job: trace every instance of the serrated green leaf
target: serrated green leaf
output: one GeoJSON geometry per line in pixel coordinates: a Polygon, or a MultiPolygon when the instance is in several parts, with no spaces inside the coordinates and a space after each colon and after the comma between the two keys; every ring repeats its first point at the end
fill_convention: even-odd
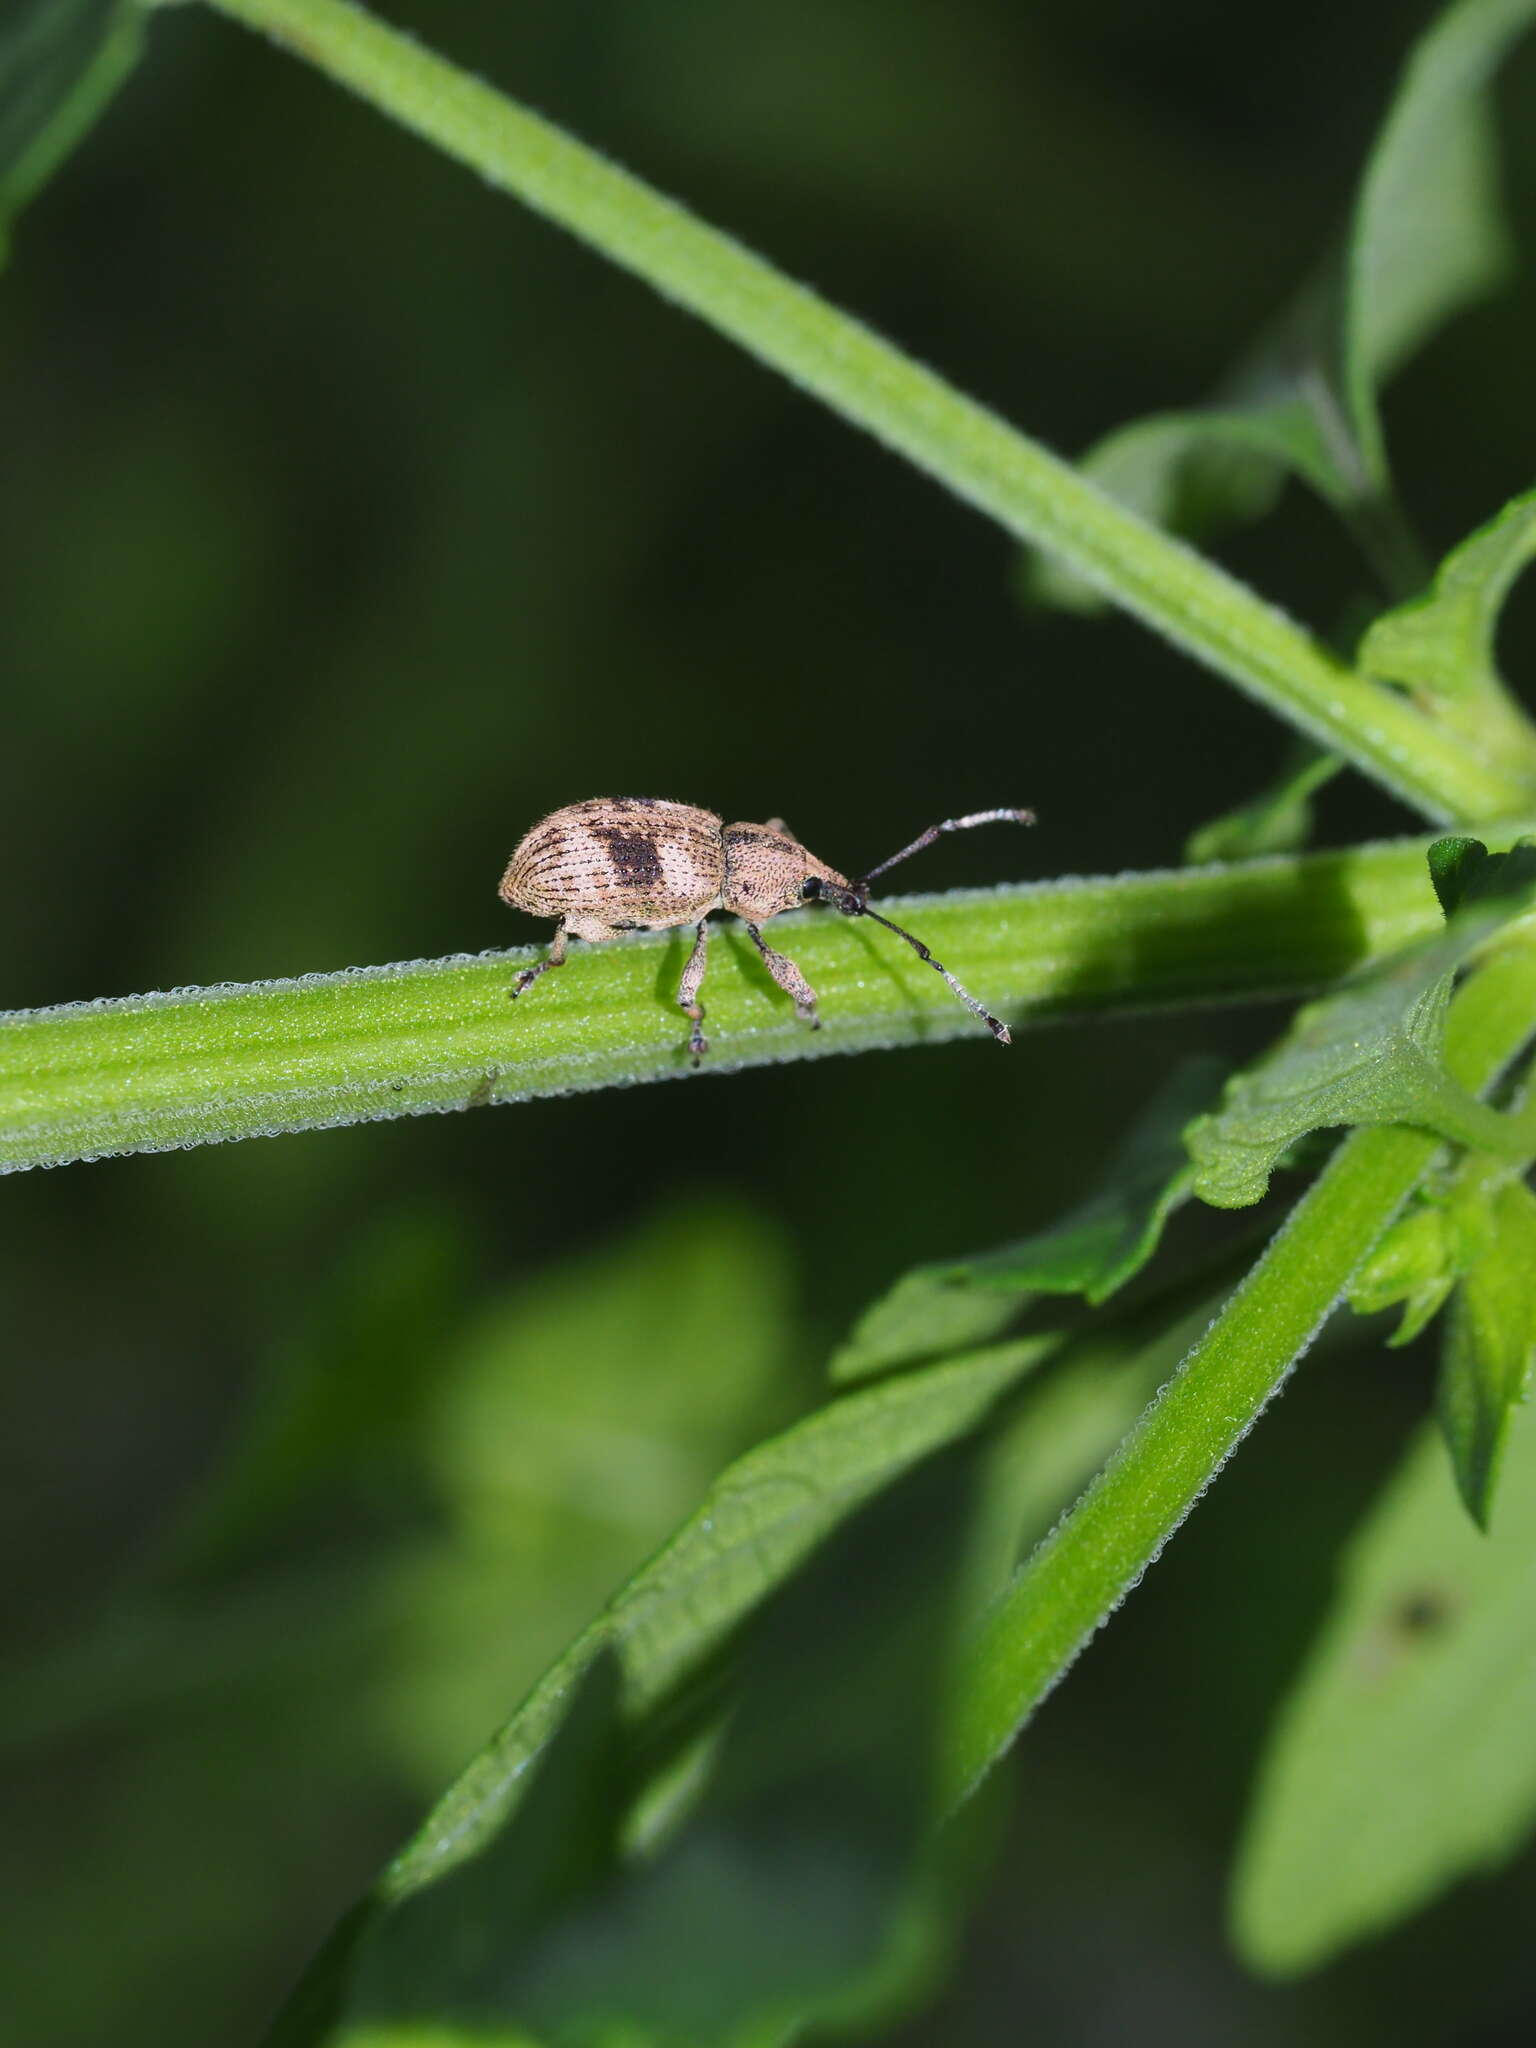
{"type": "Polygon", "coordinates": [[[1242,1844],[1234,1882],[1233,1925],[1238,1948],[1254,1967],[1281,1976],[1307,1971],[1420,1907],[1457,1878],[1500,1861],[1522,1842],[1536,1809],[1536,1411],[1521,1410],[1510,1432],[1500,1513],[1490,1536],[1479,1535],[1461,1509],[1437,1434],[1425,1429],[1370,1514],[1346,1558],[1340,1589],[1272,1735],[1242,1844]]]}
{"type": "Polygon", "coordinates": [[[1452,1303],[1436,1404],[1461,1496],[1478,1527],[1487,1529],[1514,1410],[1525,1397],[1536,1337],[1536,1198],[1524,1182],[1513,1180],[1500,1185],[1487,1203],[1491,1239],[1462,1279],[1452,1303]]]}
{"type": "Polygon", "coordinates": [[[1433,842],[1426,851],[1430,874],[1443,911],[1448,920],[1458,912],[1480,904],[1519,903],[1527,899],[1536,884],[1536,839],[1518,838],[1507,850],[1492,852],[1479,840],[1453,836],[1433,842]]]}
{"type": "Polygon", "coordinates": [[[518,2037],[588,2048],[619,2039],[756,2048],[823,2017],[879,2002],[911,1959],[903,1927],[920,1884],[934,1810],[933,1778],[949,1671],[941,1647],[955,1633],[975,1481],[972,1458],[950,1455],[922,1467],[856,1513],[768,1603],[737,1666],[734,1702],[686,1812],[660,1843],[626,1856],[614,1828],[647,1773],[646,1738],[622,1717],[618,1667],[608,1656],[584,1673],[560,1727],[536,1763],[527,1796],[477,1855],[383,1911],[363,1934],[345,2006],[369,2040],[446,2016],[472,2038],[518,2037]]]}
{"type": "Polygon", "coordinates": [[[620,1823],[633,1787],[629,1740],[620,1709],[621,1678],[614,1653],[605,1649],[585,1668],[571,1690],[561,1719],[530,1769],[524,1794],[506,1827],[448,1877],[375,1916],[361,1932],[337,2012],[340,2040],[355,2038],[343,2015],[365,2018],[373,2008],[382,2038],[399,2037],[399,2028],[438,2022],[467,2039],[501,2032],[492,1990],[499,1975],[567,1909],[610,1877],[618,1861],[620,1823]]]}
{"type": "Polygon", "coordinates": [[[1510,1157],[1515,1140],[1506,1120],[1452,1081],[1439,1060],[1454,971],[1536,896],[1536,877],[1528,850],[1523,850],[1520,865],[1497,870],[1498,895],[1486,896],[1474,889],[1442,935],[1409,948],[1337,993],[1301,1010],[1289,1034],[1261,1064],[1233,1078],[1220,1109],[1192,1123],[1186,1138],[1195,1167],[1194,1193],[1216,1207],[1239,1207],[1262,1199],[1272,1171],[1289,1145],[1311,1130],[1342,1125],[1405,1123],[1432,1131],[1452,1141],[1510,1157]]]}
{"type": "Polygon", "coordinates": [[[1476,889],[1487,868],[1490,856],[1487,846],[1478,839],[1460,835],[1449,835],[1432,842],[1427,851],[1427,859],[1432,883],[1443,914],[1448,918],[1457,910],[1470,891],[1476,889]]]}
{"type": "MultiPolygon", "coordinates": [[[[1427,1132],[1396,1128],[1355,1131],[1344,1141],[1101,1472],[1023,1564],[969,1644],[950,1737],[947,1781],[957,1802],[982,1780],[1110,1613],[1136,1586],[1228,1461],[1339,1301],[1349,1278],[1436,1161],[1439,1140],[1427,1132]]],[[[1456,994],[1447,1031],[1446,1062],[1456,1079],[1479,1091],[1492,1085],[1527,1043],[1536,1009],[1536,950],[1522,933],[1519,942],[1499,948],[1456,994]]]]}
{"type": "MultiPolygon", "coordinates": [[[[623,1676],[625,1716],[641,1717],[705,1666],[738,1627],[851,1513],[932,1452],[968,1434],[1004,1392],[1048,1357],[1060,1340],[1046,1335],[952,1359],[841,1398],[737,1460],[709,1491],[699,1508],[546,1674],[496,1738],[447,1793],[381,1879],[376,1895],[380,1903],[403,1897],[459,1865],[496,1836],[526,1790],[530,1768],[562,1718],[573,1687],[604,1646],[615,1649],[623,1676]]],[[[324,2015],[366,1916],[359,1915],[340,1929],[299,1988],[272,2038],[290,2048],[326,2038],[311,2014],[324,2015]]]]}
{"type": "Polygon", "coordinates": [[[5,258],[9,222],[51,176],[103,110],[138,56],[142,32],[142,9],[134,0],[13,0],[7,19],[0,26],[0,263],[5,258]]]}
{"type": "MultiPolygon", "coordinates": [[[[1154,520],[1195,537],[1263,514],[1287,473],[1298,476],[1351,517],[1373,553],[1398,577],[1411,572],[1411,555],[1395,528],[1376,395],[1383,382],[1454,313],[1498,284],[1509,263],[1494,166],[1489,81],[1510,47],[1536,18],[1536,0],[1462,0],[1443,12],[1412,50],[1365,168],[1341,249],[1206,408],[1155,417],[1118,429],[1087,454],[1082,466],[1109,493],[1154,520]]],[[[1086,582],[1056,563],[1030,557],[1027,587],[1043,601],[1087,611],[1102,602],[1086,582]]]]}
{"type": "Polygon", "coordinates": [[[1190,1170],[1181,1135],[1191,1116],[1214,1096],[1225,1063],[1201,1056],[1181,1064],[1138,1117],[1088,1198],[1052,1225],[1020,1242],[963,1259],[926,1264],[907,1273],[859,1319],[847,1343],[834,1354],[829,1370],[834,1380],[849,1381],[904,1365],[960,1343],[983,1341],[1003,1329],[1031,1296],[1081,1293],[1092,1305],[1101,1302],[1136,1274],[1153,1255],[1169,1216],[1189,1195],[1190,1170]]]}
{"type": "Polygon", "coordinates": [[[1536,490],[1517,498],[1445,558],[1426,592],[1377,619],[1362,639],[1357,659],[1363,672],[1405,688],[1446,722],[1493,749],[1534,751],[1532,727],[1504,685],[1495,660],[1495,638],[1500,611],[1517,577],[1536,553],[1536,490]]]}
{"type": "MultiPolygon", "coordinates": [[[[1349,1284],[1349,1300],[1358,1311],[1373,1312],[1404,1302],[1403,1323],[1389,1342],[1395,1346],[1411,1341],[1450,1297],[1437,1400],[1439,1417],[1462,1498],[1477,1525],[1486,1529],[1511,1410],[1525,1395],[1536,1337],[1536,1199],[1520,1178],[1536,1155],[1536,1116],[1527,1073],[1524,1097],[1504,1119],[1510,1147],[1503,1160],[1468,1150],[1451,1173],[1436,1176],[1386,1235],[1349,1284]]],[[[1472,884],[1475,893],[1495,864],[1487,860],[1472,884]]]]}
{"type": "Polygon", "coordinates": [[[391,1870],[390,1888],[408,1887],[435,1867],[445,1851],[467,1854],[480,1833],[494,1825],[501,1805],[516,1797],[518,1776],[544,1739],[565,1690],[603,1641],[619,1644],[629,1709],[643,1710],[716,1650],[735,1626],[849,1513],[924,1455],[970,1430],[1002,1392],[1050,1356],[1059,1340],[1047,1335],[979,1351],[834,1400],[809,1418],[755,1448],[730,1466],[678,1532],[617,1596],[599,1620],[546,1675],[505,1729],[451,1790],[391,1870]]]}
{"type": "Polygon", "coordinates": [[[1359,666],[1373,676],[1407,687],[1442,705],[1496,685],[1495,639],[1498,616],[1515,580],[1536,553],[1536,490],[1518,497],[1445,557],[1428,592],[1378,618],[1366,633],[1359,652],[1359,666]]]}

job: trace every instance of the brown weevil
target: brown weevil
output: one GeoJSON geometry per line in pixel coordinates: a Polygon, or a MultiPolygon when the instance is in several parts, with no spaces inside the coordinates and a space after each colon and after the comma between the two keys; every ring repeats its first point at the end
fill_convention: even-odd
{"type": "Polygon", "coordinates": [[[1033,824],[1033,813],[1022,809],[992,809],[939,823],[854,882],[812,856],[781,821],[729,824],[703,809],[669,799],[595,798],[558,809],[533,827],[518,844],[499,886],[500,897],[514,908],[560,920],[547,958],[518,974],[509,995],[519,997],[548,969],[564,964],[569,936],[599,943],[625,931],[696,925],[695,940],[675,997],[690,1022],[689,1050],[696,1065],[707,1050],[699,993],[705,973],[708,915],[721,909],[740,917],[772,977],[793,999],[800,1019],[817,1028],[816,995],[797,965],[766,942],[759,927],[771,918],[805,902],[822,902],[851,917],[870,917],[903,938],[1003,1045],[1010,1043],[1010,1032],[911,934],[868,907],[869,883],[943,834],[997,822],[1033,824]]]}

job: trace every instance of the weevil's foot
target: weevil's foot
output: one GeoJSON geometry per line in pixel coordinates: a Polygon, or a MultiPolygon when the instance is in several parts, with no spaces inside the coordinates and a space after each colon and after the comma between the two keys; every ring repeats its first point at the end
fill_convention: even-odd
{"type": "Polygon", "coordinates": [[[821,1020],[815,1006],[797,1005],[797,1018],[812,1030],[819,1030],[821,1026],[821,1020]]]}
{"type": "Polygon", "coordinates": [[[709,1043],[703,1032],[704,1010],[702,1005],[684,1006],[684,1013],[690,1020],[690,1030],[688,1049],[692,1065],[697,1068],[708,1051],[709,1043]]]}
{"type": "Polygon", "coordinates": [[[515,1000],[525,992],[534,982],[538,978],[535,970],[525,970],[517,976],[508,992],[510,1000],[515,1000]]]}
{"type": "Polygon", "coordinates": [[[985,1020],[995,1039],[1001,1044],[1006,1046],[1012,1043],[1011,1034],[1007,1026],[1002,1021],[988,1015],[985,1020]]]}

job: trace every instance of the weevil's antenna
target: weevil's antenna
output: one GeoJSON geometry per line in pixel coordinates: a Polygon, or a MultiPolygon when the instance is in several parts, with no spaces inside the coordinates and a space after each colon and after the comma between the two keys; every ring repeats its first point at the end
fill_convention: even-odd
{"type": "Polygon", "coordinates": [[[1011,1035],[1006,1025],[988,1011],[915,935],[869,908],[862,892],[863,885],[843,888],[811,876],[804,885],[807,899],[825,901],[849,917],[869,917],[905,940],[922,959],[941,975],[955,996],[985,1023],[995,1038],[1003,1045],[1011,1044],[1011,1035]]]}
{"type": "Polygon", "coordinates": [[[866,903],[857,914],[870,917],[901,937],[912,947],[919,957],[940,974],[956,997],[985,1023],[995,1038],[1003,1045],[1011,1044],[1011,1035],[1006,1024],[989,1012],[931,952],[915,935],[870,909],[866,903]]]}
{"type": "Polygon", "coordinates": [[[899,863],[930,845],[941,835],[993,823],[1009,822],[1027,826],[1036,823],[1035,815],[1030,809],[1003,809],[990,810],[940,822],[930,827],[910,844],[862,876],[856,886],[861,891],[866,889],[871,881],[899,863]]]}

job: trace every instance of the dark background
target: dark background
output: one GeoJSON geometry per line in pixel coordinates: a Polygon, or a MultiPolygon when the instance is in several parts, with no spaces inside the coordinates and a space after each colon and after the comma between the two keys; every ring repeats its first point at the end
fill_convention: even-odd
{"type": "MultiPolygon", "coordinates": [[[[232,25],[187,7],[156,19],[143,69],[21,227],[0,292],[0,655],[8,681],[0,794],[8,850],[0,1002],[7,1007],[473,950],[536,937],[493,897],[509,847],[542,811],[611,788],[670,794],[748,819],[782,812],[829,862],[858,870],[939,815],[1030,802],[1041,829],[937,848],[903,887],[1172,863],[1190,830],[1261,784],[1286,743],[1271,719],[1130,624],[1028,617],[1004,536],[644,289],[232,25]]],[[[0,1191],[0,1308],[9,1359],[7,1600],[16,1643],[0,1730],[17,1788],[2,1846],[18,2040],[57,2043],[250,2041],[309,1949],[537,1670],[747,1442],[814,1399],[828,1345],[904,1264],[1014,1236],[1076,1195],[1126,1112],[1186,1045],[1244,1050],[1274,1021],[1252,1014],[1038,1033],[1007,1059],[975,1043],[24,1175],[0,1191]],[[320,1386],[330,1420],[294,1423],[283,1392],[320,1386]]],[[[862,0],[399,0],[392,15],[741,235],[1056,446],[1073,451],[1130,415],[1196,400],[1321,255],[1421,7],[1235,9],[1216,0],[951,0],[943,8],[862,0]]],[[[1017,1819],[949,1995],[904,2041],[1482,2042],[1529,2024],[1530,1858],[1299,1988],[1255,1983],[1224,1952],[1221,1889],[1253,1755],[1346,1531],[1422,1406],[1426,1368],[1372,1351],[1316,1361],[1022,1747],[1017,1819]]],[[[1456,324],[1392,389],[1388,432],[1409,509],[1436,554],[1531,481],[1531,274],[1456,324]]],[[[1323,631],[1360,598],[1358,559],[1327,515],[1297,492],[1225,557],[1323,631]]],[[[1512,209],[1527,253],[1536,221],[1536,65],[1527,51],[1503,92],[1512,209]]],[[[1349,777],[1322,804],[1332,842],[1418,823],[1349,777]]],[[[1510,672],[1535,638],[1529,592],[1510,611],[1510,672]]]]}

